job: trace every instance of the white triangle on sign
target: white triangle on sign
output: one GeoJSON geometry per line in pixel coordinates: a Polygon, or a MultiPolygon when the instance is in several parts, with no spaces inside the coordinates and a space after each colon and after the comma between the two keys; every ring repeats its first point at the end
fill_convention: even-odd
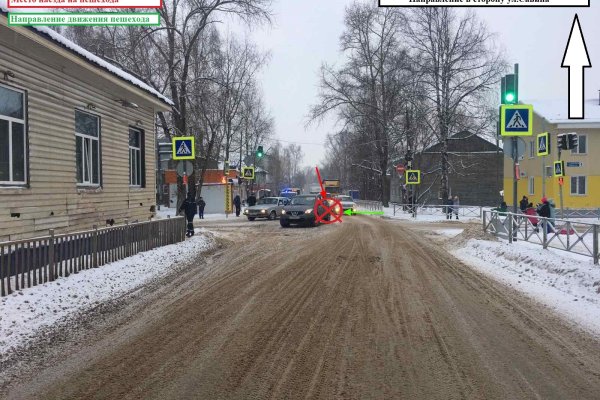
{"type": "Polygon", "coordinates": [[[562,166],[560,164],[556,164],[555,167],[555,175],[561,175],[562,173],[562,166]]]}
{"type": "Polygon", "coordinates": [[[246,169],[245,172],[245,177],[251,177],[252,175],[252,170],[248,169],[246,169]]]}
{"type": "Polygon", "coordinates": [[[508,123],[506,127],[508,129],[525,129],[528,127],[527,126],[519,111],[520,110],[516,110],[511,119],[508,123]]]}
{"type": "Polygon", "coordinates": [[[191,155],[191,151],[189,147],[187,145],[185,141],[182,141],[176,153],[178,156],[185,155],[191,155]]]}
{"type": "Polygon", "coordinates": [[[417,181],[417,179],[416,174],[412,173],[409,178],[409,182],[410,181],[412,182],[417,181]]]}

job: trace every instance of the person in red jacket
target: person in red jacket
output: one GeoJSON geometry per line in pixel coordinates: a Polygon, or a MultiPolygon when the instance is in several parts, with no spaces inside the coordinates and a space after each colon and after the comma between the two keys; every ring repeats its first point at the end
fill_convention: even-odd
{"type": "Polygon", "coordinates": [[[528,215],[528,218],[531,223],[534,227],[537,233],[538,229],[537,226],[539,222],[539,220],[537,217],[537,211],[535,207],[534,209],[533,203],[529,203],[526,209],[525,210],[525,214],[528,215]]]}

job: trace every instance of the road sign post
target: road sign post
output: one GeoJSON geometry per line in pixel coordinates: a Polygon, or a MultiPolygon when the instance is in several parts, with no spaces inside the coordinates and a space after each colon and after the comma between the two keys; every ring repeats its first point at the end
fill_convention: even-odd
{"type": "MultiPolygon", "coordinates": [[[[184,137],[172,137],[172,156],[173,160],[191,160],[195,159],[195,137],[191,136],[184,137]]],[[[185,188],[185,193],[187,197],[189,195],[187,163],[183,162],[183,173],[182,175],[185,188]]]]}

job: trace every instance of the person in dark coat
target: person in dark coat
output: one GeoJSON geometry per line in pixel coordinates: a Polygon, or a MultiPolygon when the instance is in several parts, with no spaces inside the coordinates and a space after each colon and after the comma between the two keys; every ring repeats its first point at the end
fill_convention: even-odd
{"type": "Polygon", "coordinates": [[[256,201],[257,201],[256,197],[254,193],[251,193],[251,194],[247,199],[248,206],[251,207],[255,205],[256,205],[256,201]]]}
{"type": "Polygon", "coordinates": [[[236,218],[240,216],[241,208],[241,199],[239,195],[236,195],[234,198],[233,203],[235,207],[236,218]]]}
{"type": "Polygon", "coordinates": [[[199,199],[197,203],[198,205],[198,211],[199,219],[204,219],[204,211],[206,204],[206,203],[203,199],[203,197],[199,197],[199,199]]]}
{"type": "Polygon", "coordinates": [[[548,234],[549,233],[553,232],[552,224],[550,223],[551,213],[550,203],[546,197],[542,197],[542,204],[539,205],[537,209],[538,215],[543,218],[546,218],[546,220],[541,220],[546,224],[547,230],[548,234]]]}
{"type": "Polygon", "coordinates": [[[524,195],[522,199],[519,204],[519,205],[521,212],[525,213],[528,208],[529,203],[529,199],[525,196],[524,195]]]}
{"type": "Polygon", "coordinates": [[[187,198],[182,204],[179,209],[179,214],[183,211],[186,217],[187,221],[187,225],[186,236],[189,237],[193,236],[194,234],[193,218],[197,211],[197,204],[194,200],[193,194],[189,193],[187,198]]]}
{"type": "Polygon", "coordinates": [[[448,196],[448,198],[445,202],[446,208],[446,218],[448,219],[452,219],[453,209],[454,200],[453,200],[452,196],[448,196]]]}

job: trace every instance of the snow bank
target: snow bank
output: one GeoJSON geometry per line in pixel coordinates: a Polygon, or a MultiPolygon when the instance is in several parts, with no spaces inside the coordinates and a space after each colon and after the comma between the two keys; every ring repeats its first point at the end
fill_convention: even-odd
{"type": "Polygon", "coordinates": [[[212,246],[213,242],[207,235],[202,235],[202,230],[196,229],[197,235],[184,242],[155,249],[94,269],[88,270],[38,286],[16,292],[0,300],[0,357],[12,348],[25,344],[36,335],[40,328],[49,326],[58,322],[62,319],[70,319],[94,306],[117,297],[140,287],[151,280],[166,275],[176,265],[193,260],[201,252],[212,246]]]}
{"type": "Polygon", "coordinates": [[[483,273],[520,291],[552,309],[567,319],[577,324],[593,334],[600,335],[600,267],[593,265],[591,258],[553,250],[544,250],[539,246],[524,242],[518,242],[512,245],[502,241],[496,242],[474,239],[467,241],[463,247],[450,251],[454,256],[483,273]]]}

